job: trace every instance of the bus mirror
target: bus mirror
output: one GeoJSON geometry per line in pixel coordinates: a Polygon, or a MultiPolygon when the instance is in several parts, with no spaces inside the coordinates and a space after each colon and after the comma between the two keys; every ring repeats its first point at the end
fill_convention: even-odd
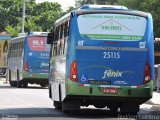
{"type": "Polygon", "coordinates": [[[50,33],[48,33],[47,40],[47,44],[51,44],[53,41],[52,34],[50,33]]]}
{"type": "Polygon", "coordinates": [[[74,12],[71,12],[71,16],[74,17],[75,13],[74,15],[74,12]]]}

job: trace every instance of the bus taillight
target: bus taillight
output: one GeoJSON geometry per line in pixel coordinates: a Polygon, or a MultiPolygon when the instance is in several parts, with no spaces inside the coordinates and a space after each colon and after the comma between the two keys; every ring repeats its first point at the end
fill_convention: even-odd
{"type": "Polygon", "coordinates": [[[151,79],[150,69],[149,64],[146,64],[145,68],[144,77],[144,83],[148,83],[151,79]]]}
{"type": "Polygon", "coordinates": [[[77,82],[78,81],[77,70],[77,62],[75,61],[73,61],[71,65],[70,72],[70,79],[73,81],[77,82]]]}
{"type": "Polygon", "coordinates": [[[28,71],[28,62],[26,62],[24,66],[24,70],[27,71],[28,71]]]}

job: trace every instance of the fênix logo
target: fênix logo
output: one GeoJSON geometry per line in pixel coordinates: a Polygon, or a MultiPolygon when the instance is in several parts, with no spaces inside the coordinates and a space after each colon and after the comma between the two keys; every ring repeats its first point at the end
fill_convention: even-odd
{"type": "Polygon", "coordinates": [[[118,70],[114,71],[111,69],[106,69],[104,72],[104,74],[102,78],[105,79],[103,78],[108,78],[112,77],[115,78],[122,77],[123,74],[124,73],[118,70]]]}

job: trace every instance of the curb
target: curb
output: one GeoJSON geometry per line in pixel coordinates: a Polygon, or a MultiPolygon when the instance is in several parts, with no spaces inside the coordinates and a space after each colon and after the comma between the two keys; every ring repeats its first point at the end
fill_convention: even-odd
{"type": "Polygon", "coordinates": [[[6,82],[6,80],[4,80],[0,79],[0,86],[4,84],[9,84],[4,82],[6,82]]]}

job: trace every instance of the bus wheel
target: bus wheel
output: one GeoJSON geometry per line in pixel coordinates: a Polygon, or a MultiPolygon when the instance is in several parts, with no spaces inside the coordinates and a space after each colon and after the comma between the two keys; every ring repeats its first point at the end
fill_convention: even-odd
{"type": "Polygon", "coordinates": [[[41,83],[40,86],[43,87],[47,87],[49,85],[47,84],[41,83]]]}
{"type": "Polygon", "coordinates": [[[24,81],[23,84],[23,88],[27,88],[28,86],[28,82],[24,81]]]}
{"type": "Polygon", "coordinates": [[[112,113],[116,114],[118,110],[118,107],[116,106],[110,106],[108,107],[112,113]]]}
{"type": "Polygon", "coordinates": [[[17,70],[17,88],[22,88],[22,81],[20,81],[19,76],[19,70],[17,70]]]}
{"type": "Polygon", "coordinates": [[[54,101],[55,110],[56,109],[62,109],[62,103],[58,101],[54,101]]]}
{"type": "Polygon", "coordinates": [[[9,70],[7,71],[6,80],[7,78],[9,82],[11,87],[16,87],[17,83],[16,81],[11,81],[11,71],[9,70]]]}
{"type": "Polygon", "coordinates": [[[63,101],[62,104],[62,112],[67,113],[67,112],[78,113],[78,112],[80,109],[80,101],[78,100],[65,100],[67,101],[63,101]]]}
{"type": "Polygon", "coordinates": [[[120,113],[123,114],[129,114],[136,115],[137,113],[138,111],[139,113],[139,105],[135,104],[122,104],[120,108],[120,113]]]}

